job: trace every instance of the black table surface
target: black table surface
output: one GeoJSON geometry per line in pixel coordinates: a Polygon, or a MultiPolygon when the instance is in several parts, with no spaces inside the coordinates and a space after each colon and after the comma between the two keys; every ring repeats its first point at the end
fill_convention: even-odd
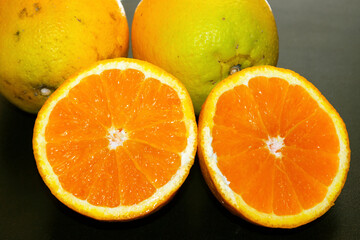
{"type": "MultiPolygon", "coordinates": [[[[291,69],[302,75],[314,84],[337,110],[346,124],[350,139],[351,155],[351,164],[346,183],[334,206],[322,217],[304,226],[292,230],[266,228],[253,225],[229,213],[213,196],[202,178],[197,158],[188,178],[172,201],[159,211],[143,219],[123,223],[119,222],[113,223],[101,222],[87,218],[69,209],[57,200],[46,187],[38,173],[32,151],[32,131],[36,116],[23,112],[10,104],[0,95],[0,239],[175,239],[360,239],[360,90],[360,0],[269,0],[277,23],[280,42],[280,51],[278,67],[291,69]]],[[[123,0],[130,27],[138,0],[123,0]]],[[[133,56],[130,50],[129,57],[133,56]]]]}

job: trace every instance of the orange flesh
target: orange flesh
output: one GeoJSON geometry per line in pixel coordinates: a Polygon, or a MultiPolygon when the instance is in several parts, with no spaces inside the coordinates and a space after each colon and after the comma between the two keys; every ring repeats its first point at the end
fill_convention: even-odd
{"type": "Polygon", "coordinates": [[[143,73],[137,70],[129,69],[121,71],[113,69],[104,71],[99,75],[92,75],[81,80],[81,82],[69,91],[68,95],[57,103],[50,115],[45,134],[47,145],[47,158],[64,189],[80,199],[86,200],[93,205],[111,207],[136,204],[150,197],[159,188],[166,184],[177,171],[181,163],[180,153],[185,149],[187,143],[186,130],[180,100],[176,92],[168,86],[155,79],[145,77],[143,73]]]}
{"type": "Polygon", "coordinates": [[[240,85],[222,94],[218,99],[212,132],[213,139],[212,146],[217,156],[217,165],[228,182],[231,189],[242,197],[246,203],[259,211],[279,215],[292,215],[313,207],[324,199],[327,193],[327,188],[332,182],[338,170],[338,155],[340,148],[336,130],[331,118],[326,114],[302,87],[291,85],[285,80],[277,78],[256,77],[249,81],[248,86],[240,85]]]}

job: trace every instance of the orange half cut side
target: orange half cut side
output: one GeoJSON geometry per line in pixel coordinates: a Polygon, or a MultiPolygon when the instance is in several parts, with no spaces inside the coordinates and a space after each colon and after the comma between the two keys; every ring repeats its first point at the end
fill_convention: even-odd
{"type": "Polygon", "coordinates": [[[166,203],[174,194],[185,180],[193,163],[196,149],[196,123],[191,100],[184,86],[171,75],[149,63],[137,60],[120,58],[111,60],[102,61],[68,80],[57,90],[50,97],[39,113],[35,124],[33,140],[34,155],[40,175],[53,194],[63,203],[74,210],[92,218],[103,220],[130,220],[147,215],[166,203]]]}
{"type": "Polygon", "coordinates": [[[350,157],[349,141],[345,125],[338,113],[314,86],[305,79],[292,71],[269,66],[260,66],[245,69],[229,77],[216,86],[204,104],[199,121],[199,158],[204,177],[217,198],[233,212],[254,223],[270,227],[289,228],[297,227],[313,220],[324,214],[333,204],[340,193],[345,182],[349,167],[350,157]]]}

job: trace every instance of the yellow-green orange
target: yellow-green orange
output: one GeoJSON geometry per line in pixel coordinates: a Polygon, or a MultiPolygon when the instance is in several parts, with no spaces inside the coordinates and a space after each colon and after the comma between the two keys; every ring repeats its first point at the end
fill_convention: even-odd
{"type": "Polygon", "coordinates": [[[36,113],[51,93],[66,79],[79,70],[98,60],[123,56],[127,56],[129,37],[128,25],[123,6],[116,0],[101,0],[93,1],[79,0],[75,1],[69,0],[56,1],[44,0],[3,0],[0,4],[0,92],[11,102],[20,108],[28,112],[36,113]]]}
{"type": "Polygon", "coordinates": [[[232,66],[237,65],[244,68],[255,65],[276,65],[278,57],[278,38],[276,24],[269,4],[264,0],[142,0],[136,9],[132,26],[132,47],[134,57],[140,59],[148,61],[165,69],[183,82],[191,95],[196,113],[199,113],[202,104],[213,87],[221,80],[227,77],[232,66]]]}

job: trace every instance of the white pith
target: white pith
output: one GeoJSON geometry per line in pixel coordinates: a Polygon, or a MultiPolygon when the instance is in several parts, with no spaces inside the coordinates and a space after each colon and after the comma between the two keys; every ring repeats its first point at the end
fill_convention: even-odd
{"type": "Polygon", "coordinates": [[[125,140],[126,141],[128,139],[127,134],[124,129],[122,129],[110,128],[108,132],[110,133],[107,136],[108,142],[109,140],[109,144],[108,146],[110,150],[113,150],[120,146],[122,146],[125,140]]]}
{"type": "Polygon", "coordinates": [[[284,138],[283,138],[279,136],[275,137],[270,137],[264,142],[266,143],[269,150],[271,154],[275,155],[277,158],[281,158],[282,156],[282,154],[280,150],[284,147],[284,138]]]}

